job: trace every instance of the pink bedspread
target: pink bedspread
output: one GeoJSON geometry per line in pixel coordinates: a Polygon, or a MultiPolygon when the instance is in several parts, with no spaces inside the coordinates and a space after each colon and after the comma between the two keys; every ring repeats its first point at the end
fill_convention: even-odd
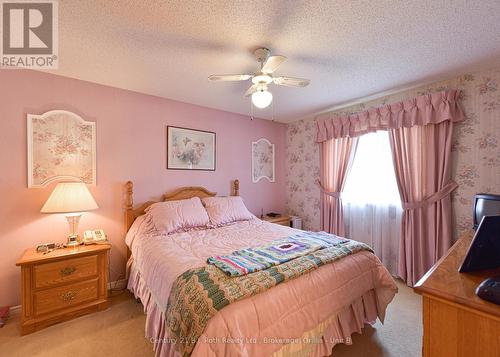
{"type": "MultiPolygon", "coordinates": [[[[263,293],[227,306],[217,313],[209,322],[193,352],[193,356],[268,356],[278,351],[287,343],[293,343],[305,333],[314,329],[321,323],[335,318],[327,330],[338,329],[341,314],[354,315],[346,318],[345,324],[351,325],[332,336],[348,337],[365,322],[373,322],[377,316],[383,321],[386,307],[397,291],[396,285],[388,272],[374,254],[363,251],[319,268],[310,273],[279,285],[263,293]]],[[[296,230],[256,219],[236,223],[225,227],[179,233],[167,236],[148,236],[142,232],[142,217],[138,217],[126,239],[132,251],[133,263],[128,287],[143,301],[147,315],[146,336],[154,342],[157,356],[175,356],[176,352],[163,327],[165,310],[172,285],[176,278],[188,269],[204,266],[209,256],[228,254],[241,248],[258,246],[267,242],[294,234],[296,230]]],[[[318,346],[315,354],[329,354],[318,346]]],[[[325,343],[330,350],[335,343],[325,343]]]]}

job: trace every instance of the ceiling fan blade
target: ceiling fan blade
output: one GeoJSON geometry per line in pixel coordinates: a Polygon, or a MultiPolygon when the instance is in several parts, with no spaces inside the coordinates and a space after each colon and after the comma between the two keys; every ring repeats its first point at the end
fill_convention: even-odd
{"type": "Polygon", "coordinates": [[[264,64],[261,71],[264,73],[269,74],[274,72],[282,63],[286,61],[287,57],[279,55],[274,55],[276,56],[270,56],[264,64]]]}
{"type": "Polygon", "coordinates": [[[256,92],[258,88],[258,84],[255,84],[248,88],[249,89],[245,92],[244,96],[247,97],[251,95],[255,92],[256,92]]]}
{"type": "Polygon", "coordinates": [[[252,75],[246,74],[239,74],[235,75],[212,75],[208,77],[209,80],[214,81],[244,81],[249,79],[253,76],[252,75]]]}
{"type": "Polygon", "coordinates": [[[310,81],[309,79],[297,78],[291,77],[287,77],[281,76],[283,77],[277,77],[273,78],[273,82],[278,85],[293,87],[304,87],[308,85],[309,85],[310,81]]]}

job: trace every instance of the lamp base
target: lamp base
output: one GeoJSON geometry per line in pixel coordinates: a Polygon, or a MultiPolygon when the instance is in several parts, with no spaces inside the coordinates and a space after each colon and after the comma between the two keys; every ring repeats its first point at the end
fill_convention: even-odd
{"type": "Polygon", "coordinates": [[[80,245],[81,243],[79,242],[78,235],[69,235],[67,241],[65,245],[67,246],[65,247],[74,247],[80,245]]]}
{"type": "Polygon", "coordinates": [[[66,215],[66,219],[67,219],[69,225],[70,233],[69,233],[66,245],[68,247],[74,247],[80,245],[79,237],[77,233],[78,228],[78,224],[81,217],[81,214],[77,213],[74,214],[66,215]]]}

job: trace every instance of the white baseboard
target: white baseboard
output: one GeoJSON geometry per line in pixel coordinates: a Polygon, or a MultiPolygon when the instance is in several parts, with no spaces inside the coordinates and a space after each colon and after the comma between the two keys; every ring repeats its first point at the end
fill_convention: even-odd
{"type": "Polygon", "coordinates": [[[122,280],[118,280],[108,283],[108,289],[111,290],[121,290],[126,288],[128,280],[126,279],[120,279],[122,280]]]}
{"type": "Polygon", "coordinates": [[[20,310],[21,309],[21,305],[17,305],[15,306],[11,306],[9,309],[10,312],[13,313],[11,312],[16,312],[20,310]]]}

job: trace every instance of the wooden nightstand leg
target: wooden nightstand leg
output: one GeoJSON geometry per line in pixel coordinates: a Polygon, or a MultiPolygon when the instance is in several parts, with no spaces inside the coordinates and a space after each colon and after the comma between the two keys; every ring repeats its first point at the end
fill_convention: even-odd
{"type": "Polygon", "coordinates": [[[34,332],[34,325],[32,320],[33,312],[33,304],[31,292],[32,280],[32,266],[23,266],[21,269],[21,301],[22,305],[21,310],[21,333],[26,334],[34,332]]]}
{"type": "Polygon", "coordinates": [[[99,299],[107,299],[108,293],[108,288],[109,266],[109,250],[104,252],[99,255],[99,268],[100,274],[99,295],[99,299]]]}

